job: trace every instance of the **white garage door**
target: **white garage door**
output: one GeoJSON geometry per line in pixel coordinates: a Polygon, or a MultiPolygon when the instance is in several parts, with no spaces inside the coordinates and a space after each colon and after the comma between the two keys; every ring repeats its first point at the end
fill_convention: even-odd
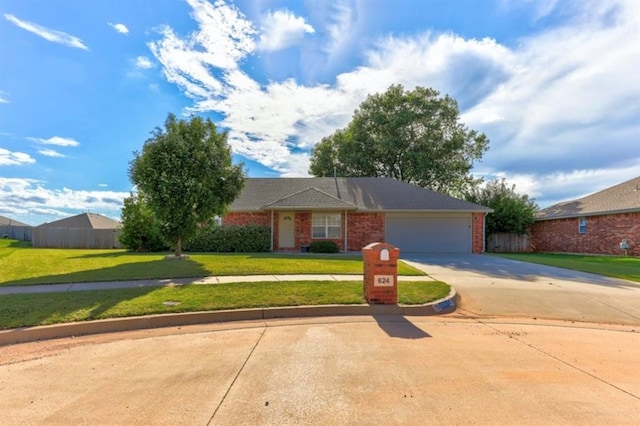
{"type": "Polygon", "coordinates": [[[471,214],[436,215],[422,214],[386,214],[386,241],[399,248],[401,252],[459,253],[472,253],[472,243],[471,214]]]}

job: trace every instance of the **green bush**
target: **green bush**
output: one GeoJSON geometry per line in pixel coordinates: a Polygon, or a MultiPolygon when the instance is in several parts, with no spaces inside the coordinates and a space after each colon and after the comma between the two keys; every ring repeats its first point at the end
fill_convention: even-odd
{"type": "Polygon", "coordinates": [[[311,243],[309,251],[313,253],[339,253],[339,248],[337,244],[331,241],[315,241],[311,243]]]}
{"type": "Polygon", "coordinates": [[[200,229],[195,237],[184,244],[184,250],[191,252],[266,252],[270,251],[271,243],[270,244],[271,235],[270,228],[262,226],[253,225],[241,226],[224,226],[211,225],[211,226],[200,229]]]}
{"type": "Polygon", "coordinates": [[[123,246],[130,250],[141,252],[155,252],[167,250],[168,246],[163,240],[161,236],[161,226],[149,208],[144,197],[141,193],[132,194],[124,200],[124,205],[121,215],[123,225],[119,240],[123,246]]]}

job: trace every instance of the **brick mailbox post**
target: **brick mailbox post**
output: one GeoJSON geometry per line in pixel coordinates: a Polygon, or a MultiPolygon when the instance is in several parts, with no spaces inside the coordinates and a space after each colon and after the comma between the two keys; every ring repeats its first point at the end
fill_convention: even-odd
{"type": "Polygon", "coordinates": [[[364,296],[367,302],[371,304],[397,304],[397,264],[400,250],[392,245],[385,243],[372,243],[363,248],[362,252],[364,264],[364,296]]]}

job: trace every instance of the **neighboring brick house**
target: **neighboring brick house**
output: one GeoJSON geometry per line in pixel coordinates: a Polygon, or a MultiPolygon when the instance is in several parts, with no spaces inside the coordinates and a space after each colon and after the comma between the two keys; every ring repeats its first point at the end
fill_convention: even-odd
{"type": "Polygon", "coordinates": [[[297,251],[317,240],[329,240],[335,242],[341,250],[358,251],[368,244],[374,242],[387,242],[396,246],[403,252],[480,253],[484,251],[484,230],[485,216],[491,209],[444,195],[413,185],[388,178],[248,178],[242,192],[229,208],[228,213],[221,219],[224,225],[258,224],[270,227],[272,231],[272,249],[276,251],[297,251]]]}
{"type": "Polygon", "coordinates": [[[640,176],[630,180],[593,194],[576,200],[559,203],[538,212],[536,222],[532,228],[532,242],[535,251],[616,255],[624,254],[624,250],[619,246],[624,239],[628,243],[628,255],[640,256],[640,176]]]}

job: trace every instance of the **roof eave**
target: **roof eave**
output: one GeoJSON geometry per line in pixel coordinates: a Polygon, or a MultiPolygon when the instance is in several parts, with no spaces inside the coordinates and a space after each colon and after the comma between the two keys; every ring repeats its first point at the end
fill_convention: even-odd
{"type": "Polygon", "coordinates": [[[640,213],[640,208],[633,208],[629,209],[625,209],[605,211],[591,212],[587,212],[572,214],[561,215],[557,215],[545,217],[538,217],[534,220],[539,221],[553,220],[562,219],[576,218],[585,217],[599,216],[608,215],[618,214],[633,213],[640,213]]]}
{"type": "Polygon", "coordinates": [[[349,211],[357,210],[357,206],[274,206],[266,205],[261,207],[260,211],[298,211],[302,210],[309,211],[338,211],[351,210],[349,211]]]}

